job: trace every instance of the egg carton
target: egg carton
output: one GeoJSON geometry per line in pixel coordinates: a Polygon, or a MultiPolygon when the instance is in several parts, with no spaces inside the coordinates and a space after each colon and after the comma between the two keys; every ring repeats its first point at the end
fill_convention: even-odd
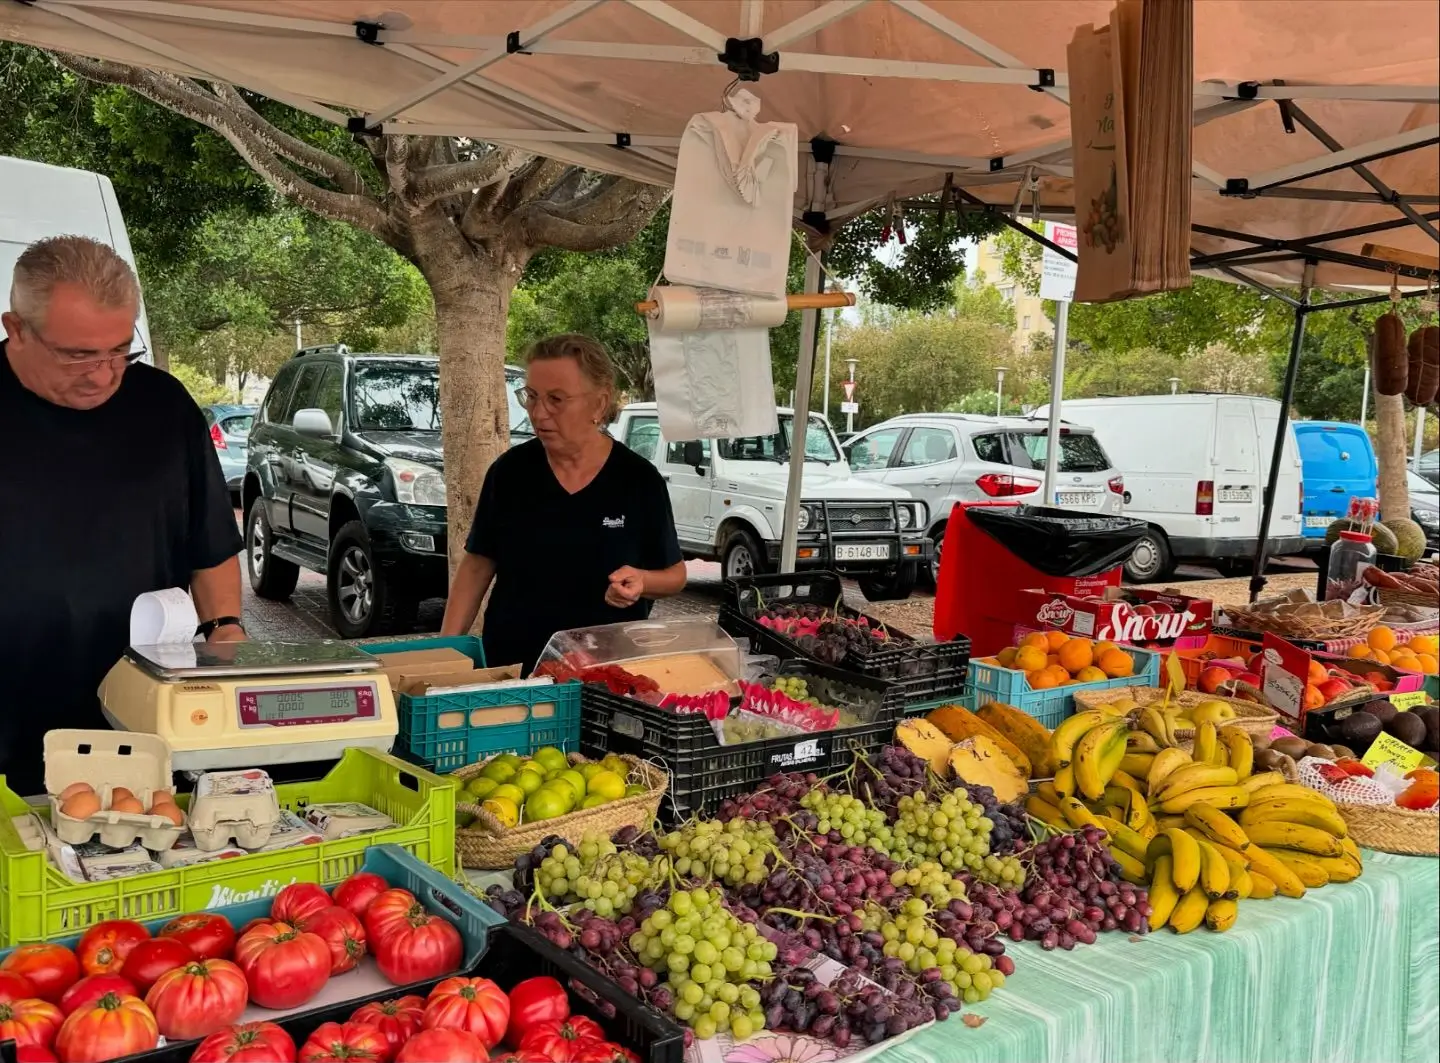
{"type": "Polygon", "coordinates": [[[122,849],[137,842],[154,851],[171,847],[185,827],[162,814],[112,811],[109,807],[115,789],[122,787],[131,791],[147,809],[156,793],[170,790],[172,779],[171,751],[164,739],[156,735],[105,730],[57,729],[47,733],[44,740],[44,779],[50,807],[52,828],[61,841],[75,846],[97,839],[111,848],[122,849]],[[86,818],[62,814],[59,794],[76,782],[89,783],[99,797],[102,808],[86,818]]]}
{"type": "Polygon", "coordinates": [[[247,769],[205,772],[198,780],[190,803],[190,828],[197,848],[210,853],[233,843],[244,849],[259,849],[267,843],[280,817],[279,801],[272,781],[264,769],[247,769]]]}

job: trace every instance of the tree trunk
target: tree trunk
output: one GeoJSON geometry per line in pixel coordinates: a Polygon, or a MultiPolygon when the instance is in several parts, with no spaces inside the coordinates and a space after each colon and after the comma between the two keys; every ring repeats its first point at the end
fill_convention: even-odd
{"type": "Polygon", "coordinates": [[[1376,391],[1374,414],[1377,426],[1377,439],[1378,489],[1382,520],[1410,519],[1411,513],[1407,479],[1407,456],[1406,425],[1403,396],[1383,396],[1376,391]]]}

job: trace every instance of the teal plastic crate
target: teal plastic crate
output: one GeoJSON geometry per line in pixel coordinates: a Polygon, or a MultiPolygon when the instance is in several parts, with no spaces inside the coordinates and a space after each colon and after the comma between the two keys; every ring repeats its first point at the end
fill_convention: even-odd
{"type": "Polygon", "coordinates": [[[952,705],[957,705],[974,712],[978,707],[978,695],[972,691],[958,696],[910,703],[905,704],[901,714],[902,718],[922,717],[939,708],[952,705]]]}
{"type": "MultiPolygon", "coordinates": [[[[567,752],[578,751],[580,740],[580,683],[574,681],[547,686],[515,687],[426,696],[397,695],[398,726],[397,749],[410,758],[436,772],[451,772],[503,751],[527,756],[543,746],[553,746],[567,752]]],[[[363,649],[374,655],[429,649],[456,649],[470,657],[478,669],[486,664],[481,640],[474,636],[455,636],[363,645],[363,649]]]]}
{"type": "Polygon", "coordinates": [[[1135,663],[1133,674],[1125,677],[1074,684],[1043,690],[1031,690],[1024,672],[1006,668],[978,659],[971,660],[966,694],[974,696],[975,706],[993,701],[1010,705],[1028,713],[1044,726],[1052,729],[1074,713],[1074,693],[1081,691],[1102,690],[1133,686],[1158,686],[1161,654],[1127,646],[1118,647],[1131,656],[1135,663]]]}

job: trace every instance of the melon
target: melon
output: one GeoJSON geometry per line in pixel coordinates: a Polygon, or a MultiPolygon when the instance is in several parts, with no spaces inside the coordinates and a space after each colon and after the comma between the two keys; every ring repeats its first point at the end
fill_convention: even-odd
{"type": "MultiPolygon", "coordinates": [[[[1391,534],[1396,543],[1395,549],[1389,552],[1412,561],[1418,560],[1424,554],[1426,547],[1425,533],[1418,523],[1408,518],[1399,518],[1385,521],[1375,527],[1377,531],[1384,527],[1391,534]]],[[[1376,549],[1380,550],[1379,540],[1375,540],[1376,549]]]]}
{"type": "MultiPolygon", "coordinates": [[[[1397,551],[1396,537],[1392,530],[1381,523],[1377,523],[1368,530],[1377,553],[1395,555],[1397,551]]],[[[1327,546],[1333,546],[1341,531],[1364,531],[1359,521],[1345,518],[1333,522],[1327,527],[1325,539],[1327,546]]]]}
{"type": "Polygon", "coordinates": [[[948,760],[953,744],[935,725],[923,719],[908,719],[898,724],[895,734],[896,740],[912,753],[928,762],[931,770],[943,777],[948,774],[948,760]]]}
{"type": "Polygon", "coordinates": [[[997,743],[983,735],[976,735],[955,745],[948,758],[950,768],[960,780],[970,785],[988,786],[994,793],[997,800],[1003,803],[1013,802],[1028,793],[1028,780],[1015,763],[1009,759],[997,743]]]}

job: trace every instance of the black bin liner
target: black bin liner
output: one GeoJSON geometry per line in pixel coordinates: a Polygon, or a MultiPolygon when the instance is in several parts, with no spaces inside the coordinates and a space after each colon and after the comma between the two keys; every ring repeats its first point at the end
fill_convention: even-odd
{"type": "Polygon", "coordinates": [[[1087,515],[1067,510],[1033,506],[1021,506],[1012,508],[975,507],[967,510],[968,517],[980,528],[1032,567],[1050,576],[1079,577],[1094,575],[1123,563],[1148,528],[1146,522],[1121,516],[1087,515]]]}

